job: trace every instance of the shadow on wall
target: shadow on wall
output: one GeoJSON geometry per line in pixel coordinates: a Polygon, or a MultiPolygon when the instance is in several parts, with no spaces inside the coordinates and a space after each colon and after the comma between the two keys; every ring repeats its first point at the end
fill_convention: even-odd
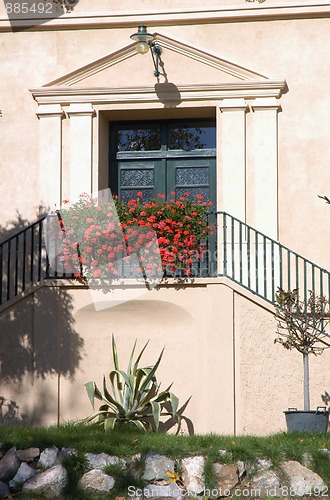
{"type": "Polygon", "coordinates": [[[71,296],[64,290],[56,290],[49,288],[42,288],[9,308],[0,313],[0,359],[1,367],[0,372],[1,382],[20,382],[24,376],[28,374],[37,377],[45,378],[50,374],[73,378],[81,358],[81,352],[84,342],[74,329],[74,320],[72,314],[73,306],[71,296]]]}
{"type": "MultiPolygon", "coordinates": [[[[0,312],[0,423],[9,422],[16,424],[25,423],[27,409],[33,389],[33,385],[37,379],[42,380],[52,377],[54,390],[51,394],[42,395],[39,388],[33,395],[33,425],[41,421],[37,411],[43,412],[47,405],[47,399],[56,397],[56,381],[61,377],[73,379],[81,361],[84,341],[76,331],[73,315],[73,303],[71,295],[64,289],[45,286],[38,289],[0,312]]],[[[16,221],[10,221],[6,227],[0,226],[0,241],[3,241],[31,223],[18,214],[16,221]]],[[[41,209],[35,219],[36,221],[43,214],[41,209]]],[[[29,411],[29,420],[32,418],[29,411]]]]}
{"type": "Polygon", "coordinates": [[[40,205],[37,210],[35,218],[32,221],[25,218],[18,212],[16,212],[16,218],[6,222],[5,225],[0,225],[0,243],[15,235],[15,234],[31,224],[32,224],[44,216],[46,216],[49,211],[44,207],[40,205]]]}

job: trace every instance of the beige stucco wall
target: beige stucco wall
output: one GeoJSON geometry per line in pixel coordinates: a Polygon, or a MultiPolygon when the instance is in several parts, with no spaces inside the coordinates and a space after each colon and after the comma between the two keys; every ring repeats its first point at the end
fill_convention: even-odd
{"type": "MultiPolygon", "coordinates": [[[[327,125],[329,121],[329,97],[325,91],[327,76],[327,43],[329,20],[325,19],[274,20],[270,21],[217,23],[198,25],[150,26],[151,30],[182,41],[190,45],[275,79],[286,79],[289,91],[278,100],[282,110],[279,115],[278,208],[279,236],[281,242],[326,268],[330,266],[326,238],[330,226],[328,208],[316,195],[327,194],[329,154],[327,146],[327,125]]],[[[46,169],[47,165],[39,166],[39,123],[36,115],[37,107],[29,91],[127,45],[133,28],[123,28],[28,32],[5,32],[1,34],[1,65],[3,77],[0,82],[1,108],[1,172],[3,185],[0,207],[2,225],[16,218],[17,211],[25,218],[33,221],[39,206],[47,196],[39,188],[40,169],[46,169]]],[[[107,77],[108,85],[124,84],[124,75],[130,84],[142,85],[154,84],[150,59],[130,58],[131,69],[129,74],[123,72],[121,66],[112,68],[107,77]]],[[[184,73],[190,82],[190,73],[196,77],[196,67],[188,62],[184,68],[179,64],[177,78],[171,69],[170,82],[182,84],[184,73]]],[[[199,78],[205,82],[214,81],[214,69],[205,67],[199,78]]],[[[67,118],[64,127],[64,163],[69,161],[67,118]]],[[[169,54],[168,66],[173,69],[175,62],[169,54]]],[[[247,116],[247,128],[254,115],[251,111],[247,116]]]]}
{"type": "MultiPolygon", "coordinates": [[[[285,429],[284,409],[294,406],[302,409],[302,359],[296,352],[288,352],[274,342],[276,325],[271,311],[263,308],[250,297],[239,294],[226,283],[214,281],[200,285],[176,286],[169,285],[150,291],[143,291],[136,299],[96,312],[89,290],[77,287],[59,288],[45,287],[0,314],[2,373],[0,395],[17,403],[20,413],[28,415],[30,422],[40,425],[71,421],[88,416],[92,410],[83,385],[93,379],[102,387],[103,374],[108,374],[113,367],[111,351],[111,336],[115,335],[122,367],[126,368],[131,349],[136,338],[140,349],[149,340],[149,345],[143,357],[143,364],[154,364],[163,346],[165,350],[157,378],[165,389],[173,381],[173,391],[183,404],[192,396],[184,414],[192,423],[195,433],[254,434],[268,434],[285,429]]],[[[320,357],[311,359],[311,406],[322,405],[321,395],[329,390],[330,380],[326,369],[330,360],[328,351],[320,357]]],[[[183,427],[187,433],[189,428],[184,423],[183,427]]]]}
{"type": "MultiPolygon", "coordinates": [[[[2,395],[12,398],[35,423],[50,423],[84,416],[91,410],[82,385],[89,379],[101,380],[103,372],[109,370],[111,333],[117,335],[119,348],[127,355],[136,336],[141,343],[150,338],[152,343],[146,354],[146,361],[154,361],[162,346],[167,346],[159,375],[164,385],[174,381],[173,389],[183,402],[192,395],[186,414],[194,421],[196,432],[255,433],[273,432],[284,428],[283,410],[289,406],[302,406],[302,364],[299,356],[273,345],[275,323],[269,310],[223,284],[201,284],[182,289],[166,288],[104,312],[94,313],[88,290],[64,289],[60,292],[44,288],[1,313],[2,371],[15,360],[20,368],[2,379],[2,395]]],[[[330,152],[328,146],[328,127],[330,115],[330,98],[326,90],[329,72],[328,63],[329,13],[318,17],[294,18],[298,8],[289,16],[279,13],[272,17],[261,17],[274,2],[269,0],[262,4],[231,1],[207,3],[223,13],[216,18],[209,12],[202,23],[200,2],[182,0],[179,5],[171,0],[162,5],[162,9],[186,9],[184,16],[176,17],[169,11],[159,15],[151,2],[143,1],[139,8],[141,13],[154,12],[153,22],[147,24],[150,30],[275,80],[286,80],[289,89],[277,100],[281,108],[278,114],[278,235],[281,242],[323,267],[330,269],[327,235],[330,230],[329,208],[317,195],[328,195],[330,152]],[[254,9],[255,17],[246,17],[244,9],[254,9]],[[199,9],[198,15],[188,9],[199,9]]],[[[4,231],[11,225],[21,225],[36,218],[40,205],[47,205],[48,193],[43,190],[41,173],[55,175],[46,163],[40,164],[40,121],[36,116],[37,104],[29,92],[100,58],[126,47],[137,24],[149,17],[132,11],[136,4],[113,2],[111,9],[123,12],[123,17],[107,17],[107,24],[98,30],[94,20],[95,2],[81,0],[72,15],[69,28],[63,24],[44,26],[38,30],[10,32],[5,22],[4,6],[0,4],[0,91],[2,116],[0,120],[1,175],[0,224],[4,231]],[[79,15],[88,14],[89,21],[79,30],[79,15]]],[[[190,116],[216,115],[217,102],[195,102],[193,111],[183,103],[172,109],[157,101],[132,105],[124,100],[120,104],[100,105],[94,117],[94,139],[93,162],[100,187],[107,187],[107,134],[109,119],[132,116],[136,107],[142,120],[150,110],[157,109],[157,117],[171,118],[182,112],[190,116]]],[[[84,85],[154,87],[151,58],[135,56],[86,81],[84,85]]],[[[230,83],[229,75],[218,73],[213,67],[164,51],[163,57],[168,71],[169,81],[177,85],[196,83],[230,83]]],[[[326,370],[330,356],[326,354],[320,358],[311,360],[312,404],[322,404],[321,395],[330,385],[326,370]]],[[[70,175],[70,125],[68,116],[63,114],[62,163],[63,198],[67,197],[70,175]]],[[[247,215],[254,213],[258,204],[253,177],[248,176],[245,185],[247,215]]],[[[249,142],[254,133],[255,113],[250,106],[246,111],[246,135],[249,142]]],[[[254,149],[251,145],[243,152],[247,167],[253,162],[254,149]]],[[[98,2],[98,13],[108,12],[108,1],[98,2]]],[[[219,184],[220,210],[223,185],[219,184]]],[[[282,5],[299,3],[289,0],[282,5]]],[[[306,0],[301,6],[313,5],[306,0]]]]}

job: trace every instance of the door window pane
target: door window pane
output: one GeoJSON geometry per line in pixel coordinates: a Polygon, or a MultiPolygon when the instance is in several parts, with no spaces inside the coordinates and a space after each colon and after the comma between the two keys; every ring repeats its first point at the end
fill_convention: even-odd
{"type": "Polygon", "coordinates": [[[136,187],[153,186],[154,180],[154,174],[153,169],[122,169],[121,172],[121,186],[126,187],[136,187]]]}
{"type": "Polygon", "coordinates": [[[190,200],[194,201],[198,200],[197,195],[202,195],[204,200],[207,201],[209,200],[209,187],[179,187],[181,188],[176,188],[176,195],[177,199],[184,196],[184,197],[188,197],[190,200]]]}
{"type": "Polygon", "coordinates": [[[176,167],[176,185],[181,186],[187,186],[204,184],[208,185],[209,181],[209,169],[206,165],[205,167],[176,167]]]}
{"type": "Polygon", "coordinates": [[[115,151],[144,151],[161,150],[161,132],[160,125],[156,123],[157,124],[148,124],[144,126],[140,124],[135,125],[131,123],[128,127],[122,126],[117,126],[114,131],[114,135],[115,151]]]}
{"type": "Polygon", "coordinates": [[[179,123],[170,123],[169,128],[169,150],[183,150],[187,151],[197,149],[214,149],[216,146],[216,139],[215,126],[212,124],[202,123],[183,122],[179,123]]]}
{"type": "Polygon", "coordinates": [[[129,200],[137,198],[137,192],[141,192],[143,196],[139,196],[143,199],[144,202],[150,202],[154,197],[154,189],[152,188],[147,188],[139,189],[137,190],[136,188],[132,189],[133,188],[127,189],[126,188],[121,190],[121,195],[120,197],[122,201],[128,202],[129,200]]]}

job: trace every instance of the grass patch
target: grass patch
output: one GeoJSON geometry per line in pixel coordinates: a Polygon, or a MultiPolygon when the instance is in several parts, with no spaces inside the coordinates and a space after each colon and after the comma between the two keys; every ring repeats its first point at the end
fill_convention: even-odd
{"type": "MultiPolygon", "coordinates": [[[[283,460],[301,460],[304,453],[309,453],[312,458],[312,469],[320,475],[330,487],[330,460],[328,455],[319,449],[325,448],[330,449],[330,435],[283,433],[263,437],[249,436],[224,436],[215,434],[186,436],[182,435],[176,436],[168,434],[151,432],[143,432],[127,426],[106,433],[98,424],[88,426],[68,424],[44,428],[8,427],[0,427],[0,440],[2,453],[12,447],[19,449],[37,447],[41,449],[52,446],[74,448],[79,455],[68,455],[64,464],[70,477],[70,488],[66,492],[66,499],[85,499],[98,498],[79,491],[78,482],[85,469],[86,463],[83,454],[87,452],[96,453],[103,452],[123,458],[130,459],[140,453],[141,458],[127,470],[112,466],[105,470],[116,479],[116,486],[111,495],[101,498],[113,498],[117,496],[124,496],[128,485],[134,485],[139,488],[144,486],[140,478],[144,463],[143,458],[148,451],[157,451],[170,457],[175,460],[189,456],[198,455],[207,456],[204,473],[207,487],[211,489],[214,485],[214,472],[212,466],[215,461],[231,463],[241,460],[252,465],[262,458],[271,460],[275,468],[283,460]],[[220,450],[228,451],[226,455],[220,454],[220,450]]],[[[29,498],[28,495],[20,498],[29,498]]]]}

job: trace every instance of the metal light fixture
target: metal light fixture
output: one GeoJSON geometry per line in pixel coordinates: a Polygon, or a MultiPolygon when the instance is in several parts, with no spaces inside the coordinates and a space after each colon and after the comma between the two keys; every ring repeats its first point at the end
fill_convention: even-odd
{"type": "Polygon", "coordinates": [[[136,42],[136,51],[140,54],[146,54],[151,48],[151,53],[155,70],[154,71],[154,76],[159,78],[160,74],[159,67],[159,57],[162,51],[161,47],[154,42],[154,35],[148,33],[145,25],[142,24],[138,26],[138,31],[129,37],[136,42]]]}

